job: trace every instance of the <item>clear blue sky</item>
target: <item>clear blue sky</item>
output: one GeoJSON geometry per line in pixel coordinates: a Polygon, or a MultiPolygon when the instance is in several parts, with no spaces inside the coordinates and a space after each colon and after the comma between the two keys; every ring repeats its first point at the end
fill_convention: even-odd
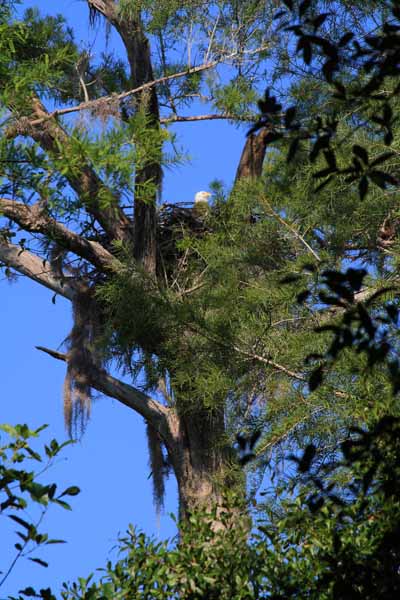
{"type": "MultiPolygon", "coordinates": [[[[139,416],[114,400],[102,397],[95,402],[91,421],[81,442],[67,449],[62,460],[43,479],[58,482],[61,486],[78,485],[83,492],[72,500],[73,512],[53,508],[43,528],[53,536],[69,541],[65,545],[51,546],[48,553],[43,552],[39,555],[50,562],[48,570],[22,560],[0,592],[0,600],[28,585],[39,587],[51,586],[56,593],[63,581],[87,575],[98,567],[104,566],[119,533],[123,534],[129,522],[135,524],[147,533],[167,537],[173,535],[174,529],[168,516],[162,516],[159,528],[153,507],[143,421],[139,416]]],[[[0,280],[0,299],[1,329],[0,392],[1,400],[0,423],[27,423],[33,428],[45,423],[50,424],[44,439],[54,437],[61,441],[66,438],[63,422],[62,403],[62,389],[65,366],[34,349],[35,345],[57,348],[70,331],[71,316],[69,303],[59,297],[53,306],[50,292],[21,277],[14,285],[0,280]]],[[[231,184],[244,141],[244,130],[216,121],[207,123],[179,124],[175,129],[192,158],[192,164],[164,173],[163,201],[191,201],[196,191],[207,189],[210,182],[217,178],[231,184]]],[[[64,15],[74,29],[77,41],[97,38],[97,48],[101,47],[105,30],[94,31],[89,28],[86,2],[77,0],[25,0],[21,7],[37,6],[43,13],[64,15]]],[[[11,559],[11,539],[7,533],[5,520],[0,520],[0,570],[4,570],[11,559]]],[[[176,484],[171,481],[167,492],[166,513],[177,510],[176,484]]],[[[117,39],[111,36],[110,45],[119,48],[117,39]]]]}

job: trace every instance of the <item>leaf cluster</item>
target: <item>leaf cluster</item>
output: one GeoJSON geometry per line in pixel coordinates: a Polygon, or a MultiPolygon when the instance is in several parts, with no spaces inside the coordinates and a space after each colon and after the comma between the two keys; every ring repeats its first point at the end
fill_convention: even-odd
{"type": "Polygon", "coordinates": [[[325,87],[331,100],[331,105],[326,117],[317,116],[302,121],[298,105],[291,106],[282,113],[282,106],[267,89],[264,100],[259,100],[259,108],[262,116],[249,133],[273,124],[276,128],[270,142],[281,139],[286,134],[292,139],[286,159],[291,163],[305,139],[310,142],[309,159],[313,164],[320,154],[324,158],[325,166],[313,175],[323,180],[317,189],[321,189],[343,175],[347,183],[357,182],[361,198],[365,198],[371,182],[384,190],[399,186],[396,173],[383,168],[393,156],[392,152],[385,151],[371,161],[368,151],[368,146],[356,144],[352,146],[352,163],[342,168],[337,165],[335,142],[340,134],[338,128],[342,111],[347,111],[359,125],[370,126],[373,131],[371,137],[381,138],[386,146],[390,146],[394,138],[396,96],[398,92],[397,78],[399,74],[399,26],[400,13],[396,2],[387,2],[388,14],[377,31],[368,32],[358,38],[355,32],[347,30],[337,40],[332,34],[334,16],[332,12],[318,12],[318,2],[284,2],[286,8],[275,15],[278,23],[278,30],[288,32],[297,40],[295,53],[301,53],[306,67],[315,62],[326,83],[325,87]]]}
{"type": "Polygon", "coordinates": [[[0,430],[7,435],[9,439],[1,442],[0,451],[0,516],[6,517],[20,528],[15,532],[20,540],[14,544],[16,555],[10,566],[0,575],[0,587],[7,578],[18,560],[22,557],[47,568],[47,562],[30,554],[45,546],[55,544],[64,543],[63,540],[53,539],[39,529],[41,523],[50,506],[57,505],[65,509],[71,510],[69,503],[65,501],[65,496],[76,496],[80,491],[78,487],[72,485],[59,493],[56,483],[44,484],[40,482],[40,475],[49,469],[54,460],[64,448],[73,442],[69,441],[60,444],[54,439],[44,446],[43,453],[39,452],[32,447],[32,439],[37,438],[45,426],[32,431],[26,424],[17,426],[1,425],[0,430]],[[38,519],[33,519],[30,512],[36,506],[38,510],[38,519]],[[28,468],[32,463],[41,465],[37,471],[28,468]]]}
{"type": "MultiPolygon", "coordinates": [[[[324,465],[324,478],[321,471],[314,473],[315,448],[310,445],[296,461],[304,482],[294,495],[283,493],[284,515],[279,517],[265,512],[254,525],[250,535],[241,526],[240,507],[236,519],[232,520],[232,509],[217,516],[225,527],[215,533],[212,528],[213,513],[192,515],[181,530],[179,540],[160,542],[143,534],[130,526],[125,537],[120,540],[121,557],[114,563],[108,562],[99,579],[91,575],[71,584],[64,584],[61,595],[64,600],[91,600],[127,598],[149,598],[171,600],[178,597],[193,600],[202,598],[242,600],[269,598],[322,600],[392,598],[400,591],[398,525],[400,513],[399,494],[399,470],[400,432],[398,419],[385,417],[367,429],[352,430],[348,439],[337,450],[335,460],[324,465]],[[327,484],[326,476],[345,471],[345,484],[338,490],[334,480],[327,484]]],[[[33,595],[29,589],[21,592],[20,599],[33,595]]]]}

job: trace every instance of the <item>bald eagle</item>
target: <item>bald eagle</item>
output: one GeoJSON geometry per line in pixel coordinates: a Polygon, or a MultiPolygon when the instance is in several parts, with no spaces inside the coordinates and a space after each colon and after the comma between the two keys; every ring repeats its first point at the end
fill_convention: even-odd
{"type": "Polygon", "coordinates": [[[208,199],[211,197],[211,193],[204,191],[200,191],[195,194],[193,211],[193,215],[197,218],[203,219],[207,216],[209,209],[208,199]]]}

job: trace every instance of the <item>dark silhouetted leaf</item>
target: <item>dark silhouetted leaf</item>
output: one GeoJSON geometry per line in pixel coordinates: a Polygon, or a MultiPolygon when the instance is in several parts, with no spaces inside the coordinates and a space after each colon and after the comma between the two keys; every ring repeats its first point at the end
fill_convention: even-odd
{"type": "Polygon", "coordinates": [[[282,284],[288,284],[296,282],[303,277],[299,274],[293,273],[294,274],[290,274],[281,279],[280,282],[282,284]]]}
{"type": "Polygon", "coordinates": [[[312,513],[314,513],[321,509],[323,507],[324,503],[324,498],[322,497],[318,497],[318,499],[314,500],[309,500],[308,502],[309,508],[312,513]]]}
{"type": "Polygon", "coordinates": [[[314,31],[318,30],[328,17],[329,15],[329,13],[323,13],[319,15],[311,21],[314,28],[314,31]]]}
{"type": "Polygon", "coordinates": [[[247,442],[247,438],[244,434],[240,433],[239,432],[236,436],[236,440],[241,450],[243,450],[246,448],[247,442]]]}
{"type": "Polygon", "coordinates": [[[360,290],[363,283],[363,281],[367,274],[367,271],[364,269],[356,269],[349,267],[346,272],[345,275],[353,290],[358,291],[360,290]]]}
{"type": "Polygon", "coordinates": [[[296,296],[297,303],[302,304],[310,297],[311,294],[312,293],[307,290],[301,292],[296,296]]]}
{"type": "Polygon", "coordinates": [[[249,445],[252,450],[259,439],[261,435],[261,431],[259,430],[255,430],[252,434],[249,441],[249,445]]]}
{"type": "Polygon", "coordinates": [[[290,163],[294,158],[299,148],[299,142],[300,142],[299,138],[295,138],[291,143],[289,149],[286,160],[287,160],[287,163],[290,163]]]}
{"type": "Polygon", "coordinates": [[[368,192],[369,182],[368,183],[368,179],[366,176],[362,176],[359,182],[359,191],[360,199],[363,200],[368,192]]]}
{"type": "Polygon", "coordinates": [[[32,529],[31,528],[31,524],[19,517],[15,515],[8,515],[9,518],[16,522],[28,530],[32,529]]]}
{"type": "Polygon", "coordinates": [[[399,310],[395,305],[391,304],[387,304],[385,307],[385,309],[388,315],[392,321],[396,324],[397,324],[399,314],[399,310]]]}
{"type": "Polygon", "coordinates": [[[370,163],[370,167],[374,167],[385,162],[394,156],[395,156],[395,153],[393,152],[385,152],[379,156],[370,163]]]}
{"type": "Polygon", "coordinates": [[[359,158],[360,158],[365,165],[368,165],[369,161],[368,153],[364,147],[357,145],[353,145],[352,149],[354,154],[359,158]]]}
{"type": "Polygon", "coordinates": [[[317,193],[327,186],[333,179],[335,177],[332,175],[329,177],[318,186],[315,188],[314,192],[317,193]]]}
{"type": "Polygon", "coordinates": [[[323,365],[320,365],[312,372],[309,378],[309,385],[310,391],[314,391],[322,384],[323,378],[323,365]]]}
{"type": "Polygon", "coordinates": [[[339,47],[343,47],[347,45],[354,37],[354,34],[350,32],[346,32],[340,39],[338,45],[339,47]]]}
{"type": "Polygon", "coordinates": [[[310,470],[311,464],[316,454],[316,448],[313,444],[309,444],[305,449],[305,450],[302,457],[301,458],[298,463],[298,471],[304,473],[310,470]]]}
{"type": "Polygon", "coordinates": [[[80,492],[80,488],[76,486],[70,486],[60,494],[59,498],[60,498],[66,495],[71,496],[75,496],[79,494],[80,492]]]}
{"type": "Polygon", "coordinates": [[[300,17],[304,16],[304,15],[310,7],[311,3],[311,0],[303,0],[299,6],[299,15],[300,17]]]}
{"type": "Polygon", "coordinates": [[[278,20],[287,14],[288,13],[284,10],[280,10],[273,16],[274,20],[278,20]]]}
{"type": "Polygon", "coordinates": [[[48,567],[48,563],[45,561],[39,558],[34,558],[28,557],[30,561],[34,562],[42,566],[47,568],[48,567]]]}
{"type": "Polygon", "coordinates": [[[285,113],[284,122],[286,128],[290,128],[292,122],[296,115],[296,107],[291,107],[287,109],[285,113]]]}

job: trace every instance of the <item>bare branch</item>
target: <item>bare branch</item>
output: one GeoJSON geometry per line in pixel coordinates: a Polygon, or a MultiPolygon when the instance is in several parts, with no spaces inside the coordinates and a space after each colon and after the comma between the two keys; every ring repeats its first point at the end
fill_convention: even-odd
{"type": "Polygon", "coordinates": [[[102,271],[111,270],[117,261],[106,249],[97,242],[89,241],[68,229],[67,227],[48,216],[43,206],[36,204],[31,207],[21,203],[5,198],[0,198],[0,214],[10,219],[19,225],[26,231],[44,234],[48,239],[53,240],[63,248],[73,252],[82,258],[87,260],[102,271]]]}
{"type": "Polygon", "coordinates": [[[250,351],[247,351],[237,346],[233,346],[233,349],[237,352],[255,361],[260,362],[269,366],[280,372],[282,372],[294,379],[301,381],[307,381],[306,377],[300,373],[291,370],[267,357],[262,356],[250,351]]]}
{"type": "Polygon", "coordinates": [[[319,256],[298,231],[287,221],[280,216],[279,213],[275,212],[265,196],[262,200],[265,205],[266,205],[270,215],[274,217],[280,223],[288,229],[306,248],[314,257],[319,263],[321,260],[319,256]]]}
{"type": "Polygon", "coordinates": [[[30,125],[35,127],[50,119],[68,114],[74,113],[85,110],[92,110],[100,108],[101,105],[125,99],[132,96],[163,83],[207,70],[211,69],[228,60],[235,58],[236,52],[217,59],[185,70],[177,73],[155,79],[130,90],[118,94],[114,94],[89,101],[90,102],[83,102],[75,106],[55,110],[44,115],[36,119],[30,121],[30,125]]]}
{"type": "Polygon", "coordinates": [[[56,293],[72,301],[76,291],[72,278],[65,278],[61,280],[55,276],[49,262],[42,259],[28,251],[7,242],[0,240],[0,261],[36,282],[56,293]]]}
{"type": "Polygon", "coordinates": [[[218,65],[222,61],[219,59],[174,74],[158,78],[127,91],[118,94],[114,94],[89,101],[90,102],[83,102],[75,106],[55,110],[44,115],[36,119],[30,121],[30,125],[34,127],[38,126],[51,119],[57,117],[86,110],[92,110],[97,109],[105,104],[122,100],[154,87],[159,84],[165,83],[171,80],[179,78],[210,69],[218,65]]]}
{"type": "MultiPolygon", "coordinates": [[[[90,385],[99,392],[105,395],[116,399],[142,416],[164,437],[169,436],[167,421],[170,410],[155,400],[150,396],[138,389],[115,378],[102,369],[92,365],[89,377],[90,385]]],[[[64,354],[38,345],[36,348],[61,361],[68,362],[68,354],[64,354]]]]}
{"type": "Polygon", "coordinates": [[[159,119],[161,124],[166,124],[178,122],[194,122],[198,121],[219,120],[227,120],[249,122],[254,122],[254,116],[240,116],[229,114],[225,114],[224,113],[220,114],[192,115],[187,116],[173,115],[159,119]]]}

